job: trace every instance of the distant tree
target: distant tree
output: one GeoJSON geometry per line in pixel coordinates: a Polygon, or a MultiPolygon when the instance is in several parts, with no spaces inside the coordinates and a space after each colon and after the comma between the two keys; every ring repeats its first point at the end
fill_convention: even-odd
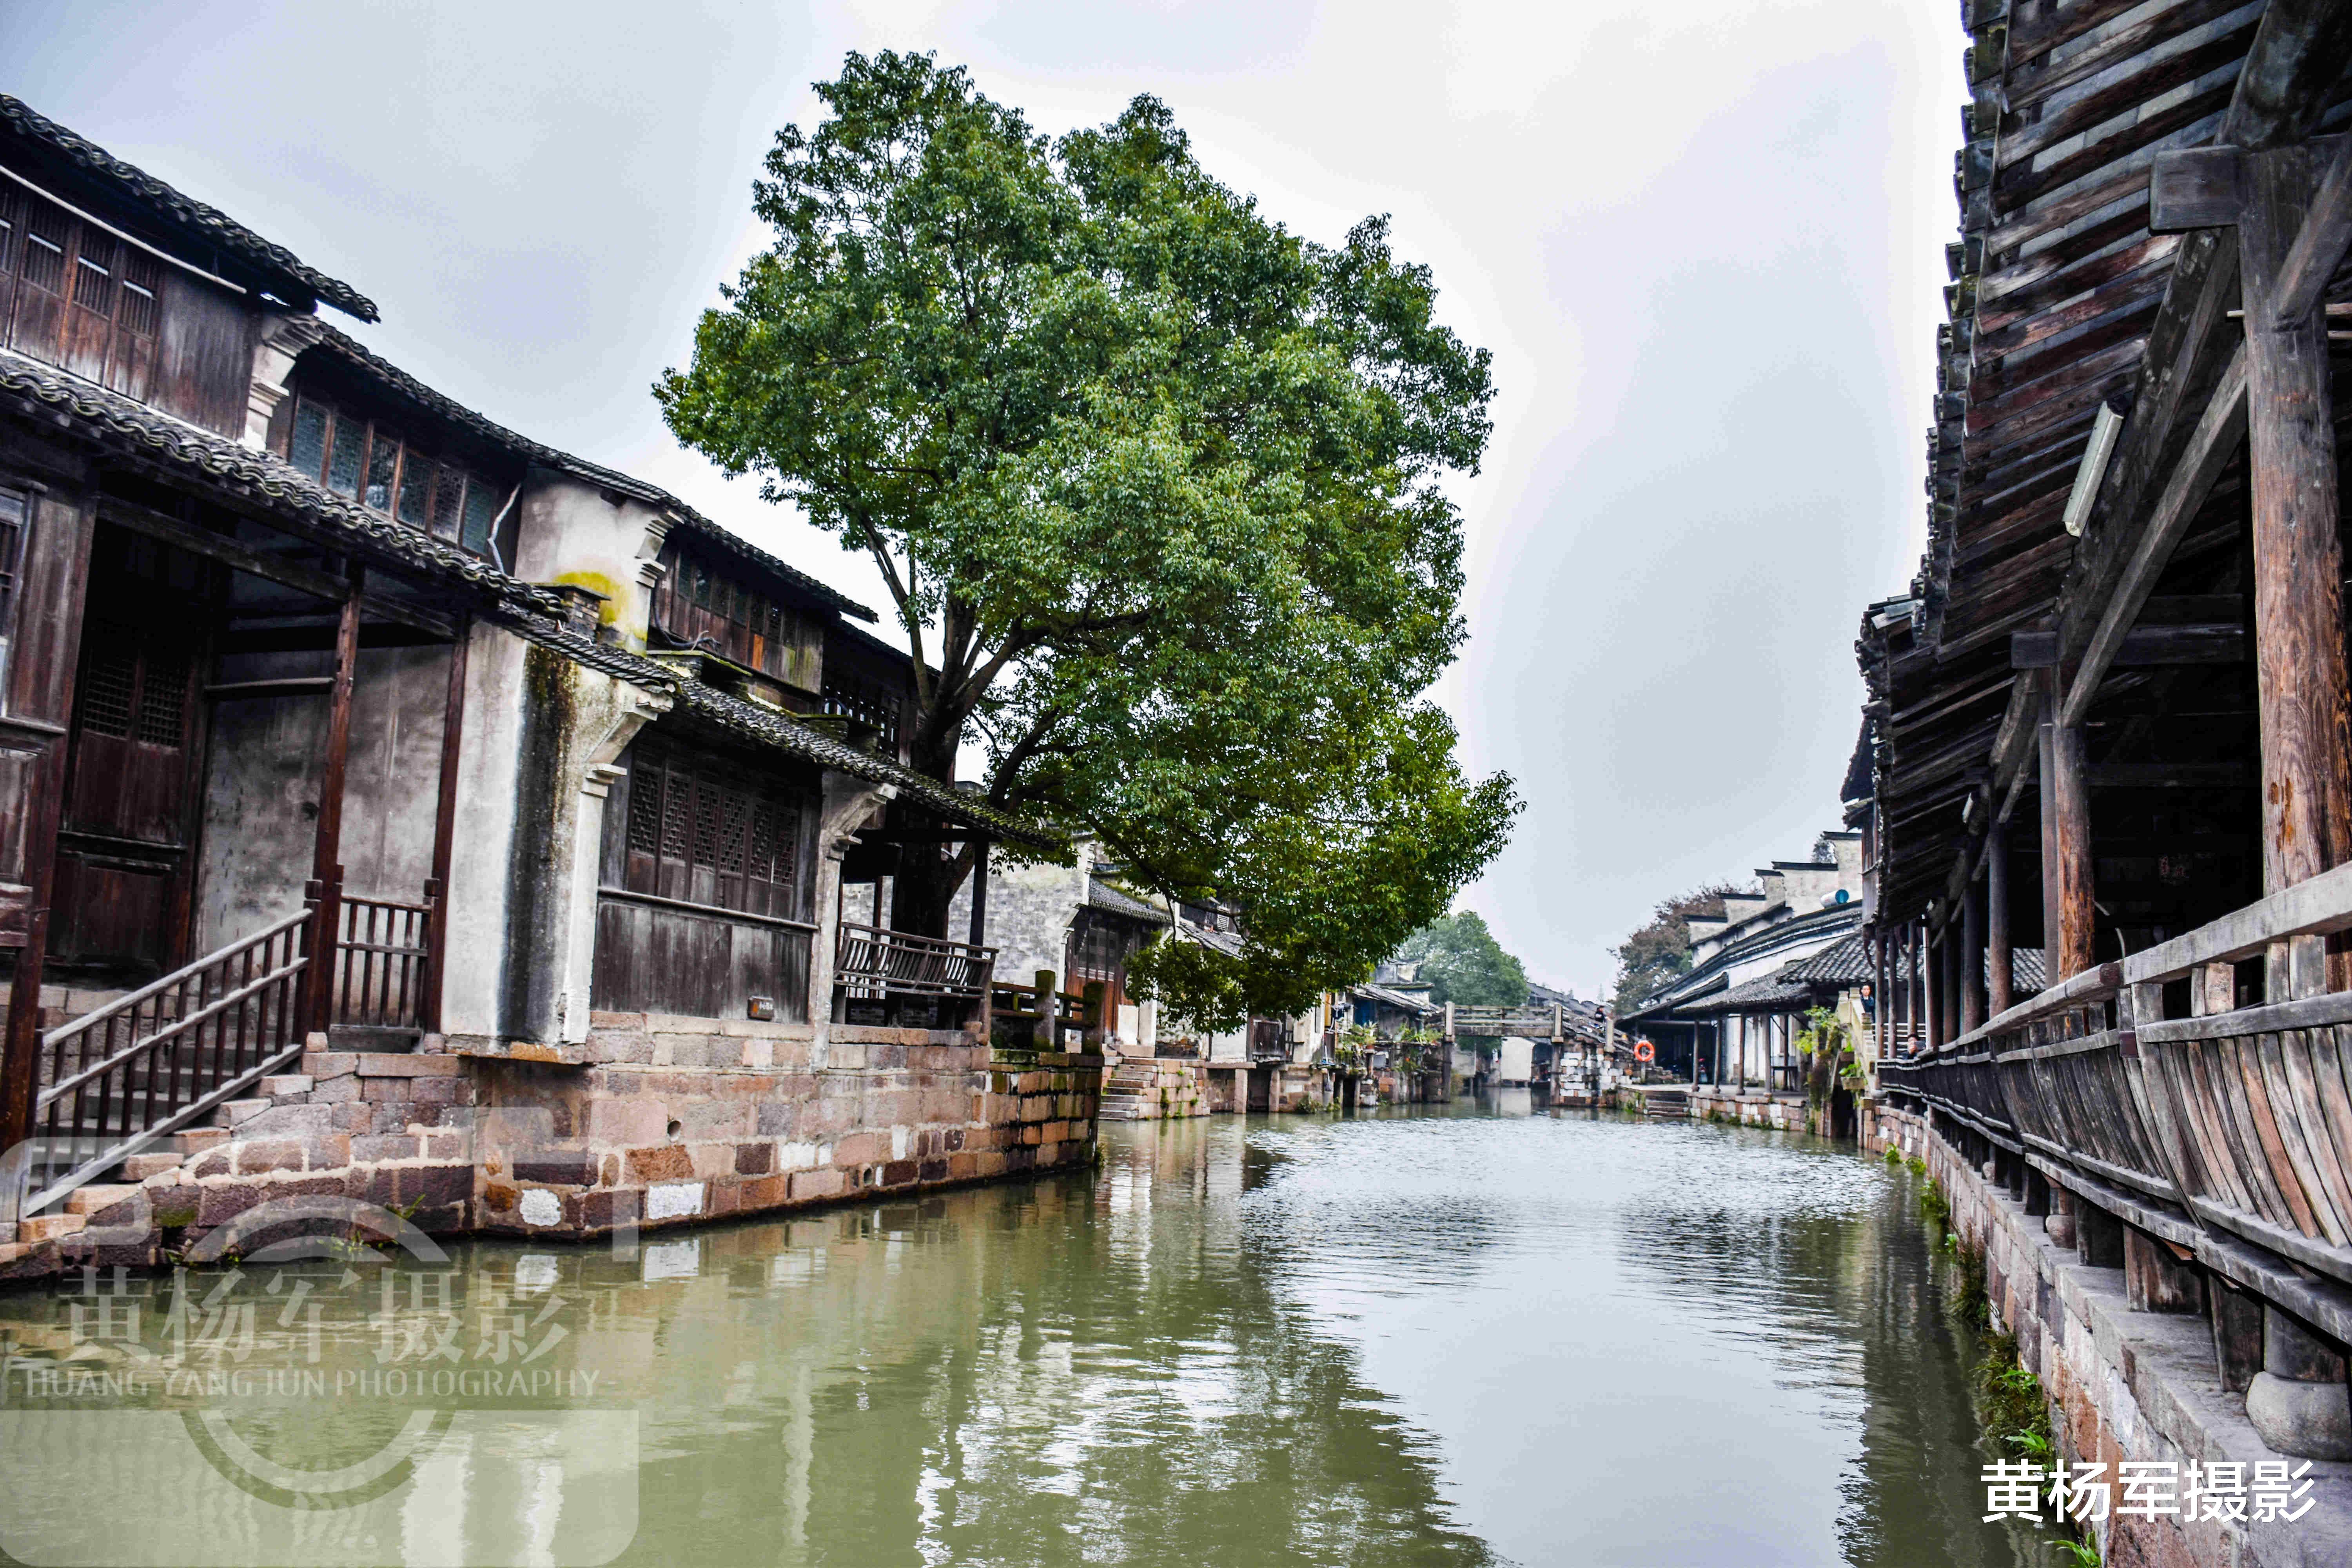
{"type": "Polygon", "coordinates": [[[1725,913],[1725,898],[1751,890],[1728,883],[1714,883],[1663,901],[1655,907],[1652,920],[1612,950],[1619,964],[1614,1006],[1622,1015],[1671,980],[1690,971],[1692,945],[1687,922],[1692,918],[1719,918],[1725,913]]]}
{"type": "Polygon", "coordinates": [[[1411,935],[1395,954],[1400,962],[1420,963],[1419,977],[1431,985],[1433,1001],[1469,1005],[1517,1006],[1525,1002],[1529,988],[1522,962],[1504,950],[1477,913],[1466,910],[1435,921],[1411,935]]]}

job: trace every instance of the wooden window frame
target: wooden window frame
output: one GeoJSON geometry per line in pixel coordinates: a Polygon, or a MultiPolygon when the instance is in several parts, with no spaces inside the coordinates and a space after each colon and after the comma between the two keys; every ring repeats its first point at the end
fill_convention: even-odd
{"type": "Polygon", "coordinates": [[[492,555],[499,510],[498,488],[473,468],[421,447],[396,432],[332,399],[299,390],[292,417],[288,423],[284,460],[332,493],[345,496],[402,527],[485,557],[492,555]],[[353,488],[348,492],[335,489],[332,479],[339,439],[355,429],[358,456],[353,488]],[[297,461],[294,447],[305,414],[314,411],[324,417],[315,469],[297,461]],[[380,507],[368,499],[379,457],[389,447],[393,460],[385,486],[386,504],[380,507]],[[421,468],[424,472],[420,520],[413,521],[403,514],[403,495],[421,468]],[[457,487],[445,512],[445,494],[453,479],[457,487]],[[468,540],[483,513],[488,516],[478,538],[468,540]],[[452,526],[446,533],[435,525],[446,518],[452,526]]]}
{"type": "Polygon", "coordinates": [[[36,510],[34,491],[0,484],[0,510],[13,503],[17,514],[13,524],[0,515],[0,711],[5,711],[16,638],[16,621],[20,595],[22,563],[26,557],[36,510]]]}
{"type": "Polygon", "coordinates": [[[628,801],[619,826],[619,863],[614,883],[625,891],[724,914],[801,921],[808,919],[808,847],[804,841],[810,815],[808,792],[784,787],[743,767],[662,741],[640,741],[630,749],[628,801]],[[751,854],[764,820],[769,848],[765,870],[754,868],[751,854]]]}
{"type": "Polygon", "coordinates": [[[161,331],[163,262],[143,247],[83,218],[50,198],[18,188],[0,189],[0,336],[12,349],[94,384],[145,403],[153,392],[161,331]],[[42,282],[23,265],[30,244],[54,255],[55,279],[42,282]],[[36,235],[36,226],[54,232],[36,235]]]}

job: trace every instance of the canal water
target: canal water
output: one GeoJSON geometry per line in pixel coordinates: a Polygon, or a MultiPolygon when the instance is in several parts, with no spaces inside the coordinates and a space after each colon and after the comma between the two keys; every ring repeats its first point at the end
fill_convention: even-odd
{"type": "Polygon", "coordinates": [[[1982,1450],[1967,1389],[1971,1344],[1944,1316],[1937,1253],[1908,1173],[1792,1135],[1538,1111],[1508,1091],[1484,1103],[1337,1118],[1228,1118],[1108,1126],[1098,1172],[673,1237],[631,1250],[468,1244],[430,1269],[351,1258],[247,1258],[233,1285],[216,1272],[142,1283],[105,1280],[0,1299],[11,1376],[0,1437],[1,1547],[26,1562],[505,1562],[732,1564],[1999,1564],[2019,1561],[2010,1536],[1980,1523],[1982,1450]]]}

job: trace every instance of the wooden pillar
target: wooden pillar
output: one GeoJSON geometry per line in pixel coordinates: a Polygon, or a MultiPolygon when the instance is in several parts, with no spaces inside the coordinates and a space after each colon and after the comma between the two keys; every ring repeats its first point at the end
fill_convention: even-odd
{"type": "Polygon", "coordinates": [[[95,522],[93,510],[37,488],[25,519],[13,589],[15,642],[9,657],[0,667],[0,735],[12,757],[16,777],[0,784],[0,816],[16,811],[26,900],[21,933],[10,993],[5,1053],[0,1053],[0,1220],[14,1220],[25,1170],[12,1152],[31,1135],[38,1091],[39,999],[55,878],[55,847],[63,811],[70,731],[95,522]]]}
{"type": "Polygon", "coordinates": [[[1906,978],[1906,994],[1910,1027],[1909,1052],[1916,1055],[1925,1045],[1927,1019],[1926,994],[1926,924],[1923,917],[1912,923],[1907,944],[1910,960],[1910,973],[1906,978]]]}
{"type": "Polygon", "coordinates": [[[1967,1034],[1981,1026],[1986,1017],[1984,980],[1984,886],[1979,882],[1971,882],[1963,893],[1962,936],[1958,959],[1961,983],[1958,989],[1960,1033],[1967,1034]]]}
{"type": "Polygon", "coordinates": [[[1988,1016],[1998,1016],[2015,1004],[2013,957],[2009,903],[2008,827],[2006,821],[1996,816],[1990,826],[1986,861],[1987,1005],[1988,1016]]]}
{"type": "Polygon", "coordinates": [[[1942,946],[1939,934],[1927,927],[1923,920],[1921,944],[1922,969],[1921,990],[1925,1011],[1925,1045],[1931,1050],[1944,1044],[1941,968],[1942,946]]]}
{"type": "Polygon", "coordinates": [[[1963,1034],[1964,997],[1967,983],[1963,959],[1965,945],[1965,909],[1968,892],[1964,887],[1961,901],[1963,910],[1948,910],[1942,942],[1941,999],[1943,1007],[1942,1039],[1948,1044],[1963,1034]]]}
{"type": "Polygon", "coordinates": [[[2042,863],[2045,984],[2053,986],[2093,965],[2094,886],[2083,731],[2056,722],[2057,686],[2053,672],[2045,671],[2039,739],[2043,857],[2042,863]]]}
{"type": "Polygon", "coordinates": [[[307,977],[308,1031],[322,1034],[331,1026],[337,937],[340,930],[342,867],[340,862],[340,831],[342,814],[351,713],[360,629],[362,570],[353,564],[339,619],[329,727],[322,773],[311,878],[317,889],[307,977]]]}
{"type": "Polygon", "coordinates": [[[462,623],[451,646],[442,742],[432,868],[426,891],[430,905],[427,958],[419,1016],[424,1031],[442,1034],[442,1000],[450,915],[448,891],[453,861],[463,720],[471,623],[462,623]]]}
{"type": "Polygon", "coordinates": [[[987,919],[987,899],[989,879],[990,841],[983,837],[974,838],[974,860],[972,873],[972,892],[968,942],[973,946],[986,946],[987,919]]]}
{"type": "MultiPolygon", "coordinates": [[[[2249,448],[2258,703],[2262,735],[2264,891],[2276,892],[2346,861],[2352,835],[2352,784],[2347,784],[2347,694],[2336,460],[2326,321],[2318,303],[2297,320],[2280,324],[2272,307],[2279,268],[2297,234],[2321,171],[2320,158],[2306,144],[2246,154],[2240,233],[2247,351],[2249,448]]],[[[2273,986],[2272,1001],[2303,994],[2273,986]]]]}

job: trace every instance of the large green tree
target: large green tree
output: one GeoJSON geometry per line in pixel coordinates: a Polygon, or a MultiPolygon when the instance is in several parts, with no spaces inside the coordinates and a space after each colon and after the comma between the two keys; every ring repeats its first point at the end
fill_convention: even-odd
{"type": "Polygon", "coordinates": [[[1442,1004],[1516,1007],[1525,1003],[1529,989],[1523,963],[1502,948],[1479,914],[1465,910],[1431,923],[1412,934],[1396,952],[1400,961],[1420,963],[1419,977],[1431,984],[1433,1001],[1442,1004]]]}
{"type": "MultiPolygon", "coordinates": [[[[1162,104],[1139,97],[1113,124],[1050,141],[929,56],[849,56],[815,130],[780,132],[753,204],[775,237],[697,328],[692,363],[656,387],[675,434],[876,562],[918,656],[913,764],[944,781],[975,744],[990,804],[1092,828],[1139,879],[1174,894],[1226,898],[1245,911],[1245,959],[1169,944],[1139,974],[1205,1025],[1297,1006],[1318,988],[1346,983],[1428,919],[1499,848],[1517,805],[1507,776],[1471,782],[1454,762],[1451,723],[1422,696],[1460,645],[1461,529],[1443,479],[1475,469],[1490,430],[1488,359],[1435,321],[1433,279],[1391,256],[1385,220],[1367,219],[1333,247],[1295,237],[1204,172],[1162,104]]],[[[907,930],[940,931],[971,853],[915,845],[898,877],[894,921],[907,930]]]]}

